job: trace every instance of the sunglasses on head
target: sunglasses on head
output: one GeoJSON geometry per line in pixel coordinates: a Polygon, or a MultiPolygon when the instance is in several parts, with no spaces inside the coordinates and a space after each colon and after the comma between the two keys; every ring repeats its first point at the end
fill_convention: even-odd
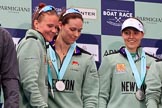
{"type": "Polygon", "coordinates": [[[81,15],[80,11],[78,9],[70,8],[68,9],[67,9],[65,13],[62,15],[64,16],[71,13],[77,13],[81,15]]]}
{"type": "MultiPolygon", "coordinates": [[[[48,5],[44,7],[38,12],[38,16],[37,19],[38,19],[41,13],[44,12],[52,11],[52,10],[56,11],[56,10],[54,6],[50,5],[48,5]]],[[[58,12],[56,12],[56,13],[57,13],[58,12]]]]}
{"type": "Polygon", "coordinates": [[[43,12],[52,11],[50,10],[55,10],[55,6],[54,8],[52,5],[48,5],[44,7],[39,11],[39,14],[43,12]]]}

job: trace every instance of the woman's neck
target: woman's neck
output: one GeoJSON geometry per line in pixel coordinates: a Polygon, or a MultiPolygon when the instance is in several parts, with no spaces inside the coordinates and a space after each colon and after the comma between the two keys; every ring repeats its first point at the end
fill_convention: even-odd
{"type": "Polygon", "coordinates": [[[60,55],[64,55],[64,57],[67,53],[70,46],[71,45],[67,45],[62,39],[58,37],[55,42],[55,48],[56,52],[60,55]]]}
{"type": "Polygon", "coordinates": [[[133,49],[127,48],[127,50],[131,53],[136,53],[137,49],[133,49]]]}

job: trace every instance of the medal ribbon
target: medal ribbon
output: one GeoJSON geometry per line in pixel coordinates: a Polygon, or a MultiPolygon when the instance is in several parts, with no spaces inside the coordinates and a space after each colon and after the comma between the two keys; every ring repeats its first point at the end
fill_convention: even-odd
{"type": "MultiPolygon", "coordinates": [[[[52,75],[50,70],[51,62],[49,55],[49,49],[47,49],[47,53],[48,59],[47,57],[48,63],[47,64],[48,68],[47,66],[48,72],[48,80],[51,90],[50,88],[51,92],[51,93],[54,99],[53,87],[52,84],[52,75]]],[[[48,42],[48,45],[46,42],[46,46],[50,46],[48,42]]]]}
{"type": "Polygon", "coordinates": [[[48,65],[48,80],[51,87],[51,92],[54,99],[54,97],[52,85],[52,77],[49,64],[48,65]]]}
{"type": "Polygon", "coordinates": [[[141,75],[139,75],[140,73],[138,71],[134,61],[131,55],[127,49],[125,47],[125,51],[127,55],[129,63],[131,67],[132,71],[134,74],[135,79],[137,84],[138,89],[140,89],[145,77],[146,71],[146,56],[144,51],[142,49],[141,60],[141,75]]]}
{"type": "Polygon", "coordinates": [[[76,47],[76,42],[75,42],[71,45],[70,49],[69,49],[64,61],[63,62],[62,67],[61,65],[60,73],[58,69],[56,56],[55,51],[51,48],[53,47],[49,46],[49,51],[50,57],[52,61],[52,63],[56,71],[58,79],[61,80],[62,80],[63,77],[65,73],[69,63],[70,63],[70,61],[72,57],[74,51],[76,47]]]}
{"type": "Polygon", "coordinates": [[[50,46],[49,43],[46,42],[46,46],[47,54],[47,62],[48,60],[47,65],[48,76],[48,80],[50,87],[51,93],[54,99],[54,96],[52,84],[52,77],[50,69],[51,63],[51,61],[49,55],[49,51],[47,47],[48,46],[50,46]]]}

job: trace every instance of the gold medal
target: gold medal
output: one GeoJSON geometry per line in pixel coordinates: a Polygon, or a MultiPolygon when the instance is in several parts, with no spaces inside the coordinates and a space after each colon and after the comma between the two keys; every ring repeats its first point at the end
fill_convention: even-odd
{"type": "Polygon", "coordinates": [[[141,101],[145,99],[145,96],[144,92],[140,89],[138,89],[135,95],[136,95],[136,98],[141,101]]]}
{"type": "Polygon", "coordinates": [[[57,81],[55,85],[57,90],[60,91],[64,91],[65,89],[65,83],[64,85],[63,81],[57,81]]]}

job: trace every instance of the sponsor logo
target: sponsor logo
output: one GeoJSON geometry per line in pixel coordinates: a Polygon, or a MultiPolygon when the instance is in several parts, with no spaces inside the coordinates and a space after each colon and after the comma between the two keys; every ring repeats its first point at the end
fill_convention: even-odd
{"type": "MultiPolygon", "coordinates": [[[[76,80],[66,80],[64,79],[62,80],[65,85],[65,89],[64,92],[73,92],[74,91],[75,81],[76,80]]],[[[56,81],[57,83],[58,79],[53,79],[53,90],[56,91],[58,90],[55,88],[56,81]]]]}
{"type": "Polygon", "coordinates": [[[121,73],[126,72],[126,69],[125,64],[121,63],[122,64],[116,64],[116,71],[117,73],[121,73]]]}
{"type": "MultiPolygon", "coordinates": [[[[121,84],[121,90],[122,94],[131,94],[135,93],[138,89],[136,82],[128,81],[122,81],[121,84]]],[[[145,93],[146,85],[143,84],[140,89],[144,91],[145,93]]]]}
{"type": "Polygon", "coordinates": [[[151,17],[139,16],[135,16],[143,22],[144,22],[152,24],[162,23],[162,18],[155,17],[151,17]]]}
{"type": "Polygon", "coordinates": [[[15,13],[26,12],[30,12],[30,8],[23,7],[19,6],[6,6],[0,5],[0,11],[7,11],[11,13],[15,13]]]}
{"type": "Polygon", "coordinates": [[[123,21],[124,21],[124,19],[131,17],[133,17],[133,13],[131,12],[128,11],[130,10],[125,10],[111,9],[105,9],[107,10],[103,10],[102,14],[104,15],[102,16],[108,16],[109,18],[108,17],[106,23],[107,23],[114,26],[121,26],[123,21]]]}
{"type": "Polygon", "coordinates": [[[89,9],[81,8],[77,8],[81,13],[83,17],[83,18],[88,19],[97,19],[97,10],[95,9],[89,9]]]}
{"type": "Polygon", "coordinates": [[[106,56],[110,54],[112,54],[118,52],[118,50],[114,50],[116,49],[112,50],[106,50],[104,54],[104,56],[106,56]]]}
{"type": "Polygon", "coordinates": [[[72,61],[72,65],[79,65],[78,61],[72,61]]]}

